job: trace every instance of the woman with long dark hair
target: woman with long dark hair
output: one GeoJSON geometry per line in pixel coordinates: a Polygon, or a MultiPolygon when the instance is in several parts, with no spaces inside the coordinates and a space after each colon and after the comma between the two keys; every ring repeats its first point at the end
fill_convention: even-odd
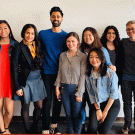
{"type": "Polygon", "coordinates": [[[119,65],[120,61],[119,63],[120,59],[119,59],[120,57],[118,56],[120,49],[120,40],[119,33],[116,27],[114,26],[107,26],[104,31],[102,35],[101,40],[102,45],[106,48],[109,53],[110,59],[112,63],[112,64],[116,66],[116,72],[119,77],[120,74],[120,72],[121,70],[119,65]]]}
{"type": "MultiPolygon", "coordinates": [[[[91,27],[87,27],[83,30],[82,37],[82,42],[80,48],[81,51],[84,52],[87,56],[89,52],[92,48],[96,47],[97,48],[101,48],[105,56],[106,62],[108,67],[115,71],[116,71],[116,67],[111,63],[110,59],[109,54],[106,48],[101,44],[99,36],[95,28],[91,27]]],[[[84,94],[84,98],[82,108],[81,114],[82,116],[82,133],[85,133],[85,122],[86,114],[85,110],[86,102],[88,98],[87,90],[84,94]]]]}
{"type": "Polygon", "coordinates": [[[88,93],[89,99],[88,105],[89,103],[91,111],[90,109],[89,121],[89,125],[87,129],[87,133],[90,134],[96,134],[97,132],[101,134],[107,134],[110,129],[112,126],[115,120],[116,119],[120,109],[120,104],[118,90],[118,78],[115,72],[109,68],[108,68],[106,64],[105,59],[103,52],[100,48],[95,48],[91,49],[88,55],[87,62],[86,84],[86,89],[88,93]]]}
{"type": "Polygon", "coordinates": [[[116,67],[112,65],[111,60],[110,62],[110,58],[108,52],[103,46],[100,41],[99,35],[98,34],[96,30],[97,29],[95,29],[92,27],[86,27],[83,31],[82,35],[82,39],[81,48],[80,46],[81,51],[87,54],[88,54],[91,49],[95,47],[97,48],[101,48],[102,49],[106,59],[107,65],[108,66],[113,70],[116,71],[116,67]]]}
{"type": "Polygon", "coordinates": [[[26,133],[30,133],[29,116],[29,108],[30,102],[34,102],[33,121],[32,130],[35,130],[32,132],[36,133],[37,131],[37,127],[40,115],[41,115],[42,104],[42,100],[45,99],[46,95],[46,92],[44,84],[41,77],[40,70],[41,72],[42,62],[42,52],[40,47],[40,43],[38,39],[38,34],[35,25],[31,24],[26,24],[23,28],[21,34],[21,36],[23,39],[20,43],[19,45],[15,46],[14,51],[13,60],[12,58],[13,67],[14,83],[15,89],[14,100],[21,100],[21,104],[22,106],[21,110],[21,114],[24,124],[26,132],[26,133]],[[19,73],[18,71],[18,67],[20,67],[19,73]]]}
{"type": "Polygon", "coordinates": [[[19,43],[15,40],[11,30],[10,26],[7,21],[3,20],[0,20],[0,133],[5,134],[10,134],[8,127],[12,118],[13,114],[13,108],[12,91],[13,87],[12,82],[12,77],[11,73],[12,73],[10,69],[10,62],[12,55],[13,51],[12,50],[15,44],[17,44],[19,43]],[[4,117],[3,114],[3,108],[4,106],[5,112],[4,117]]]}

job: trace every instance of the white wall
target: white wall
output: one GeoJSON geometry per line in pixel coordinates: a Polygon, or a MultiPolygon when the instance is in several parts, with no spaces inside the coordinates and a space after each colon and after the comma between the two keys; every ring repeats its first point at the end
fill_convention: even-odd
{"type": "MultiPolygon", "coordinates": [[[[58,6],[63,10],[64,14],[64,21],[63,19],[62,26],[63,30],[68,31],[66,32],[74,31],[78,33],[81,39],[81,35],[84,28],[90,26],[96,28],[100,36],[103,32],[106,26],[111,25],[115,25],[118,29],[120,34],[120,38],[127,37],[125,29],[125,25],[127,21],[135,19],[135,0],[0,0],[0,19],[3,19],[8,21],[11,26],[13,33],[15,37],[18,41],[21,41],[21,38],[20,33],[23,26],[27,23],[32,23],[36,25],[38,30],[39,31],[43,29],[46,29],[51,28],[50,17],[49,13],[50,9],[54,6],[58,6]]],[[[20,115],[20,103],[18,100],[16,103],[15,101],[14,112],[14,116],[16,116],[20,115]]],[[[119,117],[123,117],[122,107],[120,112],[119,117]]],[[[30,115],[32,115],[32,111],[33,107],[32,104],[30,110],[30,115]]],[[[87,116],[88,114],[88,107],[87,109],[87,116]]],[[[61,114],[63,115],[64,110],[61,114]]],[[[122,105],[122,101],[121,104],[122,105]]]]}

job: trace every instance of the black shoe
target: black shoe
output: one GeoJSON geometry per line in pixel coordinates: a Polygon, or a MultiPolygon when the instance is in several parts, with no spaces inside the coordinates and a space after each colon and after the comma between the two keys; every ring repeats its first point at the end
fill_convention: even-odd
{"type": "Polygon", "coordinates": [[[86,129],[84,128],[86,128],[85,124],[82,124],[81,129],[81,134],[86,134],[86,129]]]}
{"type": "Polygon", "coordinates": [[[33,125],[34,124],[32,124],[30,132],[32,133],[30,134],[39,134],[38,129],[38,127],[33,125]]]}
{"type": "Polygon", "coordinates": [[[26,130],[25,134],[31,134],[31,130],[26,130]]]}

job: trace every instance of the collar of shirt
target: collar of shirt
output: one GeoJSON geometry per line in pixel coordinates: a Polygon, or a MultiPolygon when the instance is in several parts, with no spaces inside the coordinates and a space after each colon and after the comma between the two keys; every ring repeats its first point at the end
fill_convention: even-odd
{"type": "Polygon", "coordinates": [[[87,56],[88,54],[85,49],[84,52],[87,56]]]}
{"type": "MultiPolygon", "coordinates": [[[[90,79],[95,79],[93,73],[93,67],[91,71],[90,79]]],[[[100,73],[98,71],[97,75],[98,79],[100,77],[100,73]]]]}
{"type": "MultiPolygon", "coordinates": [[[[77,56],[79,57],[80,56],[80,52],[82,51],[78,50],[76,54],[77,55],[75,55],[72,57],[77,56]]],[[[69,59],[69,49],[66,53],[66,54],[69,59]]]]}

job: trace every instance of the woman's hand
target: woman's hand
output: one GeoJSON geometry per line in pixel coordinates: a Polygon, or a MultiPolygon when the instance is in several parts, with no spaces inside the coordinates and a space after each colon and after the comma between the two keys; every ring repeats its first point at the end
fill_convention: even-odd
{"type": "Polygon", "coordinates": [[[96,116],[98,121],[100,121],[102,118],[102,111],[100,110],[96,110],[96,116]]]}
{"type": "Polygon", "coordinates": [[[116,66],[112,65],[110,65],[109,68],[116,72],[116,66]]]}
{"type": "Polygon", "coordinates": [[[76,97],[76,101],[78,102],[82,102],[82,98],[77,96],[76,97]]]}
{"type": "Polygon", "coordinates": [[[108,113],[107,111],[103,111],[101,121],[101,123],[104,122],[105,119],[108,113]]]}
{"type": "Polygon", "coordinates": [[[56,86],[55,89],[55,93],[58,100],[59,102],[59,99],[60,91],[58,86],[56,86]]]}
{"type": "Polygon", "coordinates": [[[16,93],[18,96],[23,96],[23,90],[21,89],[19,90],[17,90],[16,93]]]}

